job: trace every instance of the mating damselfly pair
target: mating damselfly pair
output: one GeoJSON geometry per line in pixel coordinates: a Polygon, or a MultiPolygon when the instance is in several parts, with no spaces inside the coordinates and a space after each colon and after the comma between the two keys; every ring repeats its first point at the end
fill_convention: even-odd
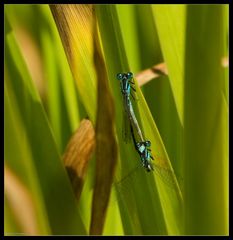
{"type": "MultiPolygon", "coordinates": [[[[118,73],[116,78],[120,81],[121,91],[123,98],[124,113],[123,113],[126,117],[123,119],[127,119],[128,123],[124,123],[125,126],[129,126],[130,127],[130,131],[133,139],[134,145],[136,150],[139,154],[143,167],[149,172],[153,169],[151,161],[153,158],[151,154],[150,153],[150,148],[149,148],[151,144],[149,140],[144,140],[144,138],[136,117],[134,111],[131,99],[132,97],[135,101],[135,98],[131,90],[131,89],[135,92],[137,91],[136,90],[132,85],[136,84],[134,83],[133,74],[130,72],[126,73],[118,73]],[[136,137],[134,132],[136,129],[137,136],[138,137],[136,137]]],[[[125,131],[124,135],[126,135],[128,131],[125,131]]]]}
{"type": "Polygon", "coordinates": [[[175,183],[174,172],[170,170],[168,166],[164,166],[165,161],[161,158],[155,156],[156,163],[152,162],[154,158],[151,153],[151,148],[150,150],[151,143],[149,140],[145,140],[143,133],[140,127],[133,109],[133,105],[131,100],[136,100],[135,94],[136,92],[134,78],[132,72],[126,73],[118,73],[116,77],[120,82],[120,87],[122,95],[123,103],[123,111],[124,121],[123,134],[125,142],[128,142],[131,135],[133,140],[134,146],[139,155],[141,162],[142,166],[150,173],[153,169],[157,173],[166,184],[172,187],[175,183]]]}

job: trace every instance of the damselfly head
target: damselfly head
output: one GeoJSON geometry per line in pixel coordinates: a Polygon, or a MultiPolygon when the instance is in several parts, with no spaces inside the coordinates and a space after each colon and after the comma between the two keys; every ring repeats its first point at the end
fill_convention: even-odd
{"type": "Polygon", "coordinates": [[[117,79],[119,80],[121,80],[126,79],[124,80],[128,79],[129,80],[133,78],[133,73],[131,72],[127,72],[129,73],[118,73],[117,75],[117,79]]]}
{"type": "Polygon", "coordinates": [[[150,147],[151,145],[151,143],[148,139],[148,141],[141,142],[137,142],[136,145],[139,150],[142,149],[144,150],[142,151],[144,151],[146,147],[150,147]]]}

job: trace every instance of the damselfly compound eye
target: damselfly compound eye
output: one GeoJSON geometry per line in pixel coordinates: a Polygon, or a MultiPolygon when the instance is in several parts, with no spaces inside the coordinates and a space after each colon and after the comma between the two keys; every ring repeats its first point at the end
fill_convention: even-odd
{"type": "Polygon", "coordinates": [[[145,141],[145,145],[148,147],[150,147],[151,146],[151,142],[149,141],[145,141]]]}
{"type": "Polygon", "coordinates": [[[133,73],[132,72],[128,72],[127,74],[127,78],[130,79],[133,77],[133,73]]]}
{"type": "Polygon", "coordinates": [[[120,80],[122,80],[123,76],[123,74],[122,73],[118,73],[117,75],[117,79],[120,80]]]}

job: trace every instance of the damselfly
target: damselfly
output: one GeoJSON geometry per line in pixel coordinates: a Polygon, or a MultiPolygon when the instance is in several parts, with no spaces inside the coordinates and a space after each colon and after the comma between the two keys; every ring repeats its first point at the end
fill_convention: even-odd
{"type": "Polygon", "coordinates": [[[117,74],[117,79],[120,80],[121,88],[121,90],[123,98],[125,113],[127,114],[128,118],[130,121],[129,126],[130,124],[131,135],[132,135],[135,148],[139,154],[143,167],[149,172],[154,169],[153,168],[150,162],[153,158],[150,153],[150,149],[149,148],[151,144],[150,141],[145,141],[142,132],[140,128],[134,112],[130,97],[130,95],[133,96],[131,93],[131,87],[135,92],[136,90],[130,84],[134,84],[133,79],[133,74],[130,72],[126,73],[121,73],[117,74]],[[139,141],[137,141],[135,136],[133,127],[137,130],[137,134],[139,138],[139,141]]]}
{"type": "Polygon", "coordinates": [[[137,142],[137,141],[134,134],[132,126],[130,124],[130,128],[134,144],[135,148],[139,154],[141,161],[142,164],[145,169],[149,172],[153,170],[154,170],[152,164],[151,160],[154,160],[153,156],[151,154],[151,149],[149,147],[151,146],[151,142],[149,140],[143,141],[141,141],[137,142]]]}
{"type": "MultiPolygon", "coordinates": [[[[150,147],[152,143],[148,140],[141,141],[137,141],[133,130],[132,126],[130,125],[131,134],[133,139],[134,146],[136,150],[139,154],[141,162],[144,168],[149,172],[153,170],[155,171],[155,172],[166,185],[172,188],[174,188],[177,183],[175,174],[169,164],[167,159],[160,157],[156,155],[152,156],[150,147]]],[[[135,174],[139,166],[135,166],[137,167],[131,171],[128,175],[135,174]]],[[[123,177],[127,179],[127,176],[123,177]]]]}
{"type": "MultiPolygon", "coordinates": [[[[157,156],[152,157],[150,148],[151,142],[145,139],[140,128],[132,106],[131,97],[135,101],[135,97],[131,94],[137,90],[131,85],[134,85],[133,76],[134,75],[130,72],[126,73],[121,73],[117,74],[117,79],[120,81],[121,91],[123,98],[124,114],[125,118],[124,121],[125,129],[128,136],[130,132],[133,139],[134,146],[139,155],[142,164],[145,169],[149,172],[154,169],[155,171],[164,183],[173,188],[177,183],[175,174],[174,173],[167,163],[167,160],[164,159],[157,156]],[[136,128],[136,134],[134,133],[136,128]]],[[[125,176],[119,181],[115,183],[118,187],[125,185],[125,182],[128,182],[127,179],[130,179],[138,172],[140,165],[135,163],[136,167],[134,168],[125,176]]]]}
{"type": "Polygon", "coordinates": [[[121,91],[123,98],[124,114],[123,112],[124,118],[123,122],[124,124],[124,128],[123,126],[124,131],[123,136],[124,136],[124,140],[127,142],[129,138],[129,129],[130,125],[134,125],[133,126],[136,130],[138,135],[143,142],[143,140],[144,138],[135,115],[130,97],[132,97],[135,101],[135,98],[132,92],[131,93],[131,88],[135,93],[136,91],[136,90],[131,84],[135,85],[133,78],[133,74],[130,72],[126,73],[118,73],[117,75],[117,79],[120,81],[121,91]],[[128,121],[129,119],[129,123],[128,121]]]}

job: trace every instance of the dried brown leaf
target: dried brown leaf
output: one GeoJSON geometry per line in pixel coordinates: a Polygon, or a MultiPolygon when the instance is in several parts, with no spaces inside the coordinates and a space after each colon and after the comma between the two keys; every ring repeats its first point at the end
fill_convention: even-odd
{"type": "Polygon", "coordinates": [[[156,65],[148,69],[142,71],[136,74],[135,77],[137,81],[139,86],[141,87],[142,86],[153,79],[157,78],[161,76],[169,74],[165,63],[161,63],[156,65]]]}
{"type": "MultiPolygon", "coordinates": [[[[152,67],[144,70],[136,74],[135,77],[140,87],[152,80],[159,77],[164,75],[168,75],[168,71],[165,63],[161,63],[156,65],[155,65],[152,67]]],[[[227,68],[229,65],[229,60],[227,56],[221,59],[221,63],[222,67],[227,68]]]]}
{"type": "Polygon", "coordinates": [[[114,128],[115,116],[114,104],[113,100],[108,83],[107,74],[105,63],[102,54],[97,31],[97,26],[95,26],[95,39],[94,44],[95,48],[94,55],[94,59],[96,70],[98,82],[98,105],[96,127],[96,171],[95,184],[92,205],[92,211],[90,231],[90,235],[101,235],[103,230],[107,208],[109,202],[111,189],[113,181],[115,168],[117,161],[117,147],[114,128]]]}
{"type": "Polygon", "coordinates": [[[93,152],[95,144],[95,132],[92,124],[90,120],[86,119],[82,120],[78,129],[73,135],[70,140],[66,148],[63,158],[63,160],[67,170],[73,187],[77,200],[79,200],[83,185],[85,176],[87,169],[88,163],[93,152]]]}

